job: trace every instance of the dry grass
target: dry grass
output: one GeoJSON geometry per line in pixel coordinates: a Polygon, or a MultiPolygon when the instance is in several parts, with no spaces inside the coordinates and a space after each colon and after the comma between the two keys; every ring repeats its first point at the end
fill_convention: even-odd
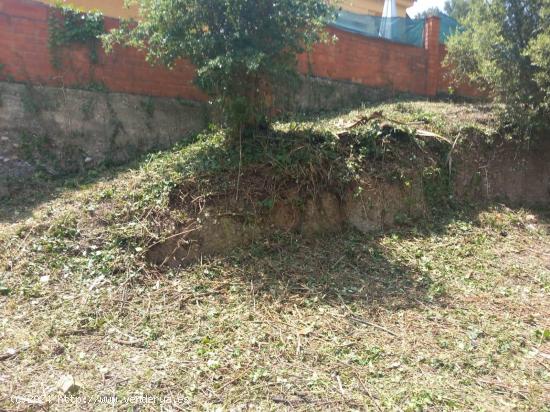
{"type": "Polygon", "coordinates": [[[387,410],[550,410],[550,235],[548,211],[512,210],[502,206],[451,213],[432,223],[373,236],[351,231],[310,240],[284,233],[236,251],[228,257],[209,259],[183,270],[161,270],[146,264],[140,239],[151,235],[149,221],[161,218],[171,183],[162,165],[171,162],[162,156],[146,161],[139,169],[99,177],[92,183],[55,193],[40,204],[26,205],[24,200],[3,205],[0,224],[0,410],[186,410],[190,409],[387,410]],[[57,383],[65,374],[75,377],[81,388],[71,397],[61,398],[57,383]],[[101,403],[100,397],[116,397],[117,404],[101,403]]]}
{"type": "MultiPolygon", "coordinates": [[[[311,242],[298,238],[286,237],[270,240],[221,260],[212,260],[178,272],[157,273],[153,269],[143,270],[139,276],[119,282],[107,278],[76,277],[70,272],[41,283],[28,279],[33,273],[7,279],[13,291],[2,299],[1,354],[12,348],[24,351],[0,363],[3,405],[7,410],[22,410],[26,404],[15,405],[11,399],[37,397],[55,410],[101,410],[98,404],[62,404],[55,384],[62,375],[71,374],[83,384],[78,395],[93,403],[93,397],[110,395],[132,402],[132,394],[172,398],[165,410],[194,407],[240,407],[306,409],[426,409],[541,410],[548,405],[550,344],[543,336],[549,329],[548,281],[550,272],[550,237],[544,218],[522,211],[496,210],[484,212],[479,223],[463,219],[443,224],[436,231],[395,233],[372,238],[352,232],[311,242]]],[[[159,404],[144,406],[144,410],[157,410],[159,404]]]]}

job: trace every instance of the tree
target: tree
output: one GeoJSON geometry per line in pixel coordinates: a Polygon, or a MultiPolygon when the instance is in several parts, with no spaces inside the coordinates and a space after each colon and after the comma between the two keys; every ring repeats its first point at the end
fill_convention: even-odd
{"type": "Polygon", "coordinates": [[[415,18],[419,19],[424,18],[426,18],[434,16],[439,16],[440,12],[441,13],[438,7],[431,7],[416,15],[415,18]]]}
{"type": "Polygon", "coordinates": [[[541,104],[542,108],[546,113],[550,113],[550,0],[546,0],[541,10],[542,26],[539,34],[532,39],[527,50],[527,54],[530,58],[533,65],[537,69],[534,78],[543,95],[541,104]]]}
{"type": "Polygon", "coordinates": [[[444,12],[451,17],[458,21],[462,20],[467,16],[470,6],[470,0],[447,0],[444,5],[444,12]]]}
{"type": "Polygon", "coordinates": [[[297,55],[315,43],[323,39],[325,25],[334,18],[335,9],[324,0],[133,0],[139,6],[140,22],[124,25],[105,36],[104,42],[108,51],[116,42],[146,50],[148,61],[173,66],[178,59],[185,58],[197,67],[196,84],[210,96],[220,102],[228,121],[234,132],[253,129],[266,119],[270,109],[270,96],[273,89],[296,73],[297,55]]]}
{"type": "Polygon", "coordinates": [[[503,126],[508,129],[513,128],[527,136],[546,134],[550,128],[550,114],[548,110],[548,94],[550,90],[548,79],[549,67],[548,50],[544,48],[548,43],[548,24],[547,13],[549,0],[473,0],[470,4],[470,11],[462,22],[465,29],[451,36],[447,44],[448,51],[446,63],[451,69],[457,81],[468,81],[483,89],[505,107],[503,114],[503,126]]]}

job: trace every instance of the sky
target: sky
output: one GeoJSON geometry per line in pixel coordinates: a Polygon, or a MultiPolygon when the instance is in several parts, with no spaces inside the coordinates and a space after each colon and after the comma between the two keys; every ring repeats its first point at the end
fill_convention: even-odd
{"type": "Polygon", "coordinates": [[[437,7],[441,10],[443,10],[445,0],[417,0],[413,6],[407,9],[407,12],[409,16],[413,17],[417,14],[422,12],[432,7],[437,7]]]}

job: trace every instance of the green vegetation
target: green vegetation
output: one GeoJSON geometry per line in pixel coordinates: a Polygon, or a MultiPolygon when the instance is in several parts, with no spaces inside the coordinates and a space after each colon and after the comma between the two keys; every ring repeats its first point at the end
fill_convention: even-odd
{"type": "Polygon", "coordinates": [[[437,16],[441,13],[439,9],[440,8],[433,6],[435,7],[431,7],[415,16],[415,18],[425,18],[433,16],[437,16]]]}
{"type": "Polygon", "coordinates": [[[545,1],[540,12],[542,22],[540,34],[530,41],[527,53],[537,70],[534,76],[535,81],[542,91],[541,103],[546,113],[550,113],[550,1],[545,1]]]}
{"type": "Polygon", "coordinates": [[[3,81],[7,81],[9,82],[13,81],[13,76],[9,73],[6,72],[6,67],[5,63],[0,63],[0,77],[3,81]]]}
{"type": "Polygon", "coordinates": [[[448,15],[459,21],[461,21],[466,17],[468,13],[470,8],[470,4],[471,0],[447,0],[444,5],[444,12],[448,15]]]}
{"type": "Polygon", "coordinates": [[[81,110],[85,121],[88,121],[92,119],[96,105],[97,105],[97,101],[95,97],[90,97],[86,99],[82,105],[81,110]]]}
{"type": "Polygon", "coordinates": [[[151,121],[154,117],[155,107],[155,103],[153,98],[152,97],[148,97],[146,98],[140,102],[140,105],[142,109],[146,115],[146,119],[147,127],[150,129],[152,129],[151,121]]]}
{"type": "MultiPolygon", "coordinates": [[[[115,395],[121,399],[140,394],[175,398],[171,402],[183,409],[198,407],[236,407],[246,402],[264,409],[289,406],[318,409],[372,408],[414,410],[543,410],[547,401],[547,327],[549,270],[545,268],[544,255],[550,246],[546,217],[525,210],[491,209],[477,215],[464,215],[429,227],[372,237],[351,232],[310,242],[295,236],[278,236],[222,259],[211,259],[185,270],[163,271],[131,264],[135,259],[120,255],[103,235],[91,241],[90,203],[81,203],[87,194],[79,190],[47,226],[36,219],[9,229],[20,232],[5,243],[14,254],[1,260],[11,271],[2,301],[3,336],[0,354],[11,348],[23,350],[16,357],[0,363],[0,370],[13,384],[2,386],[2,406],[14,409],[9,397],[23,394],[43,396],[40,387],[54,388],[60,376],[69,373],[81,382],[80,396],[115,395]],[[87,209],[84,219],[77,213],[64,216],[70,207],[87,209]],[[59,260],[53,271],[46,259],[59,260]]],[[[113,184],[103,183],[85,191],[98,190],[105,203],[116,189],[113,184]]],[[[74,405],[58,403],[52,393],[55,410],[74,410],[74,405]]],[[[127,253],[139,256],[140,251],[127,244],[127,253]]],[[[159,400],[141,409],[159,410],[159,400]]],[[[95,410],[108,410],[110,405],[89,405],[95,410]]],[[[44,205],[43,213],[61,204],[44,205]]]]}
{"type": "Polygon", "coordinates": [[[90,62],[93,64],[98,62],[98,55],[99,37],[105,33],[103,15],[99,12],[84,12],[66,4],[58,3],[56,7],[52,9],[49,18],[49,46],[52,64],[56,69],[60,69],[62,64],[61,53],[62,49],[67,46],[77,44],[85,45],[89,50],[90,62]]]}
{"type": "Polygon", "coordinates": [[[58,104],[55,99],[48,97],[46,93],[43,93],[41,89],[36,87],[30,83],[25,83],[25,87],[24,91],[21,96],[21,100],[23,107],[24,111],[29,115],[36,116],[40,115],[43,111],[52,110],[56,108],[58,104]]]}
{"type": "Polygon", "coordinates": [[[550,26],[548,16],[550,8],[548,0],[498,0],[489,2],[481,0],[475,0],[469,3],[469,11],[462,21],[464,29],[451,37],[447,45],[448,51],[447,60],[457,81],[466,80],[481,88],[503,105],[502,130],[507,131],[511,134],[532,138],[546,137],[550,129],[550,83],[548,75],[550,71],[550,59],[547,46],[550,42],[550,26]]]}
{"type": "Polygon", "coordinates": [[[48,136],[44,134],[36,134],[28,132],[25,132],[20,135],[21,144],[20,148],[20,152],[23,158],[28,161],[32,161],[39,157],[42,159],[49,158],[53,156],[50,148],[51,142],[48,136]]]}
{"type": "MultiPolygon", "coordinates": [[[[447,114],[451,106],[445,103],[435,103],[399,101],[395,103],[383,104],[340,114],[324,114],[319,117],[296,118],[286,121],[275,122],[270,130],[256,132],[256,138],[244,137],[240,145],[233,144],[227,136],[227,130],[215,126],[161,155],[150,155],[149,166],[143,180],[143,193],[151,186],[171,189],[190,179],[201,177],[201,181],[226,180],[237,179],[239,167],[244,171],[261,167],[270,172],[283,191],[288,182],[294,182],[307,196],[311,188],[323,188],[340,193],[345,192],[365,171],[387,182],[399,182],[406,187],[416,177],[424,176],[426,193],[434,205],[440,200],[446,205],[449,188],[448,175],[448,156],[452,141],[458,137],[484,136],[488,141],[495,133],[490,107],[483,104],[454,105],[452,115],[447,114]],[[397,121],[393,122],[380,118],[348,130],[340,137],[335,134],[372,111],[382,111],[386,117],[397,121]],[[418,136],[415,130],[419,127],[446,136],[448,140],[418,136]]],[[[30,188],[26,195],[33,196],[41,194],[36,186],[44,187],[47,194],[53,190],[41,176],[36,184],[26,183],[30,188]]],[[[120,121],[107,99],[113,139],[120,130],[120,121]]],[[[166,206],[169,192],[164,193],[162,203],[158,198],[159,192],[143,195],[155,198],[155,202],[166,206]]],[[[90,113],[94,101],[86,99],[81,109],[84,115],[90,113]]],[[[146,111],[155,108],[144,100],[142,109],[146,111]]],[[[52,180],[51,185],[59,184],[57,180],[52,180]]],[[[76,176],[79,181],[86,177],[76,176]]]]}
{"type": "MultiPolygon", "coordinates": [[[[159,410],[161,402],[173,409],[256,407],[260,409],[290,408],[343,410],[369,408],[376,410],[544,410],[548,402],[548,346],[550,218],[547,211],[513,210],[501,205],[442,208],[447,197],[449,143],[423,138],[415,129],[421,127],[455,140],[459,136],[493,136],[495,123],[489,106],[401,101],[341,114],[276,123],[257,140],[243,138],[242,151],[228,140],[225,129],[213,128],[168,151],[148,155],[130,167],[106,170],[49,182],[45,179],[0,204],[0,375],[11,385],[0,385],[0,409],[23,409],[31,399],[57,410],[75,411],[75,403],[60,403],[56,386],[61,376],[70,375],[79,383],[73,394],[89,398],[85,410],[112,410],[112,404],[91,403],[100,395],[118,396],[118,408],[138,407],[135,395],[151,396],[151,403],[139,406],[144,410],[159,410]],[[172,269],[151,264],[146,255],[149,248],[178,232],[187,212],[173,200],[181,185],[197,185],[197,200],[220,193],[222,183],[235,194],[238,178],[273,176],[275,183],[297,182],[305,197],[321,187],[344,188],[364,173],[408,185],[415,171],[420,174],[428,197],[432,195],[440,210],[427,221],[414,226],[409,222],[385,233],[363,234],[348,228],[344,233],[308,238],[296,233],[275,233],[222,257],[207,257],[187,268],[172,269]],[[335,137],[348,124],[374,111],[382,111],[386,119],[375,119],[335,137]]],[[[272,195],[259,197],[262,209],[278,207],[272,195]]],[[[241,198],[255,189],[241,185],[241,198]]]]}
{"type": "Polygon", "coordinates": [[[127,24],[105,36],[105,44],[108,50],[117,42],[146,50],[149,61],[171,66],[180,58],[186,58],[197,67],[197,85],[219,103],[224,110],[234,135],[238,135],[243,129],[252,130],[266,122],[272,108],[270,100],[274,90],[296,74],[296,55],[321,39],[325,25],[333,16],[333,8],[323,0],[238,0],[226,1],[212,0],[197,2],[193,0],[137,0],[140,10],[140,20],[136,25],[127,24]]]}

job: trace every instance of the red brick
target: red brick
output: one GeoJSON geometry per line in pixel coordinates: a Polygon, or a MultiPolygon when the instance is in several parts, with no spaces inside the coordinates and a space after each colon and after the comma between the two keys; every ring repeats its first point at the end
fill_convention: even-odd
{"type": "MultiPolygon", "coordinates": [[[[192,84],[196,69],[188,61],[180,60],[173,71],[160,66],[150,66],[145,60],[145,53],[134,49],[117,46],[113,53],[107,55],[100,49],[98,56],[98,64],[91,65],[87,48],[82,46],[66,49],[62,52],[63,70],[55,71],[51,66],[48,45],[48,6],[29,0],[0,0],[0,61],[6,65],[5,72],[12,73],[17,80],[68,86],[101,80],[113,91],[174,97],[178,96],[195,100],[206,101],[206,96],[192,84]]],[[[426,28],[426,42],[424,48],[398,44],[382,39],[368,38],[333,28],[326,29],[340,39],[334,44],[316,45],[310,53],[297,56],[298,69],[303,73],[311,73],[318,76],[360,83],[370,86],[389,87],[397,91],[410,91],[415,93],[432,95],[447,88],[449,83],[444,77],[448,70],[440,66],[446,50],[438,44],[438,21],[429,18],[426,28]]],[[[120,24],[116,19],[106,18],[105,25],[108,29],[116,27],[120,24]]],[[[476,90],[466,85],[460,88],[460,93],[472,96],[476,90]]]]}

